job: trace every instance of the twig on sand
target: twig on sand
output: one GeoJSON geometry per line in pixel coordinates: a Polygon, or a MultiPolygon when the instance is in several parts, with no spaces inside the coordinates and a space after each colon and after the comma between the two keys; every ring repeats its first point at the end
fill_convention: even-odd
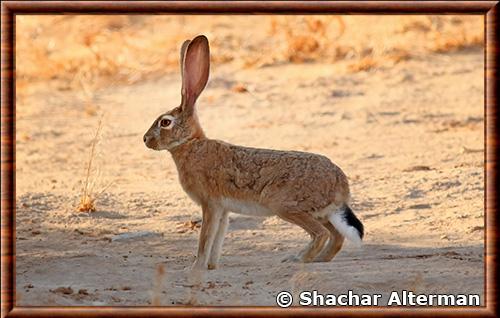
{"type": "Polygon", "coordinates": [[[476,149],[468,148],[464,146],[462,146],[461,153],[477,153],[485,151],[482,149],[476,149]]]}
{"type": "Polygon", "coordinates": [[[155,281],[154,282],[152,296],[152,300],[151,304],[154,306],[161,306],[161,290],[163,285],[163,281],[165,276],[165,265],[163,264],[158,264],[156,267],[155,281]]]}

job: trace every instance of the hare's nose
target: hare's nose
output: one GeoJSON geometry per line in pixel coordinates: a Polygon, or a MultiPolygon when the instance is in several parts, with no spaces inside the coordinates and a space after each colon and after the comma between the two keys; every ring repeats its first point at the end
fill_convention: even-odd
{"type": "Polygon", "coordinates": [[[144,144],[145,143],[147,143],[148,139],[146,135],[143,137],[144,144]]]}

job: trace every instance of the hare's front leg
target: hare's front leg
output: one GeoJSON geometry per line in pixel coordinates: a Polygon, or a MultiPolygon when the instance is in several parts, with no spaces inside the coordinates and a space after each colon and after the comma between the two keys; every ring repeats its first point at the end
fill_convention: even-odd
{"type": "Polygon", "coordinates": [[[195,262],[192,267],[192,269],[199,270],[203,269],[207,269],[208,261],[218,229],[219,222],[224,211],[221,207],[213,204],[202,204],[202,223],[199,240],[198,251],[197,257],[195,262]]]}
{"type": "Polygon", "coordinates": [[[208,263],[208,270],[216,269],[218,266],[219,259],[222,251],[222,247],[225,235],[227,230],[228,224],[228,211],[224,211],[221,216],[219,222],[216,236],[213,244],[208,263]]]}

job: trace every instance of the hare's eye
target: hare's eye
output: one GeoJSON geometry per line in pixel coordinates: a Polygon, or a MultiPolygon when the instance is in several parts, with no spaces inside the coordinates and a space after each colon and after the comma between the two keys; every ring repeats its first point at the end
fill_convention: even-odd
{"type": "Polygon", "coordinates": [[[162,128],[166,128],[171,125],[172,121],[169,119],[163,119],[160,121],[160,125],[162,128]]]}

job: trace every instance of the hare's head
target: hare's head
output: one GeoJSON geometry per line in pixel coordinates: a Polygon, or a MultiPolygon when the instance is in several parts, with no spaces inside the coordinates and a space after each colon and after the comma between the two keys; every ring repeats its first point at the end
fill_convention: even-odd
{"type": "Polygon", "coordinates": [[[181,105],[159,116],[154,122],[143,138],[147,147],[156,150],[170,150],[192,139],[204,136],[203,132],[198,122],[195,111],[195,102],[203,90],[208,80],[209,72],[209,46],[207,38],[201,34],[192,40],[185,41],[181,47],[180,62],[182,78],[181,105]]]}

